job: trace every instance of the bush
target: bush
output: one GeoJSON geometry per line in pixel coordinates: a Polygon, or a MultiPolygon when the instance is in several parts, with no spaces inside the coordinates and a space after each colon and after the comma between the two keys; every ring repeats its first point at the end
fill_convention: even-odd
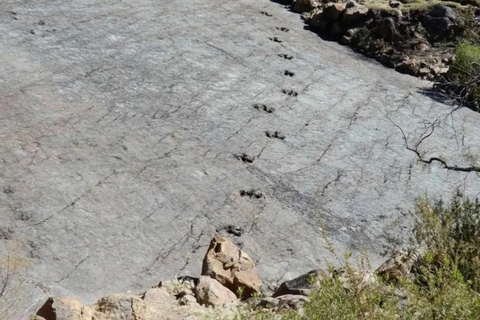
{"type": "Polygon", "coordinates": [[[352,268],[346,256],[343,269],[346,275],[342,278],[337,276],[332,272],[332,277],[322,282],[320,288],[311,295],[311,301],[305,304],[303,312],[299,313],[291,311],[281,312],[269,310],[251,310],[240,314],[237,319],[248,319],[265,320],[270,319],[293,320],[321,320],[325,319],[358,320],[382,319],[423,320],[439,319],[446,320],[476,320],[480,318],[480,201],[463,198],[458,191],[448,207],[442,201],[432,202],[426,197],[419,197],[414,204],[416,217],[414,233],[418,245],[423,248],[424,252],[412,270],[412,274],[393,283],[387,283],[385,278],[368,286],[362,285],[360,274],[352,268]]]}
{"type": "Polygon", "coordinates": [[[461,98],[466,98],[468,103],[469,103],[478,111],[480,111],[479,107],[480,105],[480,46],[473,44],[460,44],[457,48],[455,56],[455,62],[452,64],[451,69],[452,78],[453,82],[457,84],[456,94],[460,95],[461,98]]]}
{"type": "Polygon", "coordinates": [[[471,286],[475,291],[480,292],[480,202],[478,200],[473,201],[467,198],[463,198],[461,194],[457,192],[452,201],[449,207],[445,207],[442,201],[432,203],[425,198],[418,198],[416,204],[417,219],[415,234],[419,243],[425,243],[427,250],[425,256],[429,265],[433,267],[442,269],[449,268],[457,268],[461,275],[471,286]]]}

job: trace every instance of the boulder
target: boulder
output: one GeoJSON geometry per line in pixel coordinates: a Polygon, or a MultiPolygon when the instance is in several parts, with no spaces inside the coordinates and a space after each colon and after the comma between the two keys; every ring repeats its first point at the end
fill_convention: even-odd
{"type": "Polygon", "coordinates": [[[380,35],[384,40],[388,42],[392,42],[394,41],[397,34],[397,31],[394,19],[390,17],[389,17],[382,19],[382,20],[379,25],[378,30],[378,31],[380,35]]]}
{"type": "Polygon", "coordinates": [[[143,320],[147,319],[147,311],[145,302],[138,296],[119,294],[107,296],[97,301],[92,307],[95,320],[143,320]]]}
{"type": "Polygon", "coordinates": [[[182,297],[178,300],[178,304],[182,306],[193,306],[198,305],[198,303],[195,297],[191,295],[187,295],[182,297]]]}
{"type": "Polygon", "coordinates": [[[422,26],[425,28],[429,35],[432,40],[440,40],[445,38],[451,35],[455,25],[449,18],[445,17],[433,17],[428,15],[423,18],[422,22],[422,26]]]}
{"type": "Polygon", "coordinates": [[[169,294],[169,292],[164,288],[152,288],[148,290],[143,294],[142,298],[144,302],[147,306],[150,304],[172,304],[176,303],[176,300],[174,296],[169,294]]]}
{"type": "Polygon", "coordinates": [[[417,75],[420,68],[420,63],[415,59],[409,59],[403,61],[399,63],[395,66],[395,70],[401,73],[407,74],[415,76],[417,75]]]}
{"type": "Polygon", "coordinates": [[[285,309],[302,310],[304,303],[310,301],[310,299],[303,295],[296,295],[289,294],[276,297],[269,297],[261,298],[256,307],[264,307],[278,309],[285,309]]]}
{"type": "Polygon", "coordinates": [[[202,305],[216,307],[222,306],[230,304],[236,304],[237,298],[235,294],[216,280],[206,276],[201,276],[199,282],[196,287],[196,295],[198,303],[202,305]]]}
{"type": "Polygon", "coordinates": [[[295,0],[293,4],[292,3],[292,8],[294,12],[301,13],[311,11],[317,7],[318,7],[318,2],[315,0],[295,0]]]}
{"type": "Polygon", "coordinates": [[[216,236],[211,242],[206,255],[203,261],[202,275],[208,276],[216,280],[235,293],[242,291],[242,298],[249,298],[252,294],[260,292],[262,282],[259,277],[252,259],[243,251],[237,247],[229,240],[220,236],[216,236]]]}
{"type": "Polygon", "coordinates": [[[38,310],[36,315],[42,317],[46,320],[59,320],[63,319],[74,320],[83,320],[85,319],[82,314],[82,305],[80,301],[76,298],[72,297],[50,297],[40,309],[38,310]]]}
{"type": "Polygon", "coordinates": [[[311,294],[312,289],[319,288],[321,282],[329,277],[327,273],[321,269],[317,269],[309,272],[291,280],[283,282],[277,289],[271,297],[277,297],[288,294],[293,295],[302,295],[307,296],[311,294]]]}
{"type": "Polygon", "coordinates": [[[330,21],[334,22],[338,20],[345,9],[347,4],[343,3],[327,3],[324,7],[323,11],[325,12],[324,16],[330,21]]]}
{"type": "Polygon", "coordinates": [[[344,9],[342,21],[347,26],[353,26],[361,24],[367,20],[369,9],[366,7],[362,5],[358,5],[344,9]]]}
{"type": "Polygon", "coordinates": [[[318,11],[314,14],[312,16],[309,22],[309,25],[314,28],[320,28],[323,22],[325,22],[326,18],[324,13],[323,10],[315,10],[318,11]]]}
{"type": "Polygon", "coordinates": [[[195,287],[196,283],[198,283],[198,278],[188,277],[180,277],[174,281],[161,281],[158,286],[158,287],[166,290],[169,294],[174,296],[178,299],[184,296],[189,295],[194,295],[195,287]]]}
{"type": "Polygon", "coordinates": [[[427,15],[438,18],[444,18],[444,17],[448,18],[452,21],[456,21],[456,16],[454,10],[451,8],[441,4],[437,4],[429,11],[427,15]]]}
{"type": "Polygon", "coordinates": [[[415,250],[407,252],[403,251],[397,253],[393,255],[387,260],[375,271],[377,275],[381,277],[385,280],[389,282],[394,282],[398,281],[402,277],[408,277],[414,264],[418,259],[420,254],[418,250],[415,250]]]}
{"type": "Polygon", "coordinates": [[[347,30],[340,40],[340,44],[345,45],[351,44],[350,43],[352,38],[359,29],[360,28],[354,28],[356,29],[351,29],[347,30]]]}

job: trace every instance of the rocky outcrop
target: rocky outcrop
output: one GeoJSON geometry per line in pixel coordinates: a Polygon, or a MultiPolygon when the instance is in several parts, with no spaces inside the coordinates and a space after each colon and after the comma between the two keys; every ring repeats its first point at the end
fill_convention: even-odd
{"type": "Polygon", "coordinates": [[[68,297],[49,298],[45,304],[38,311],[36,316],[41,317],[47,320],[113,320],[121,319],[126,320],[145,320],[147,315],[145,302],[139,296],[129,295],[117,294],[104,297],[99,300],[93,306],[82,306],[81,302],[76,298],[68,297]]]}
{"type": "Polygon", "coordinates": [[[220,236],[216,236],[211,242],[203,262],[202,274],[213,278],[232,291],[238,294],[241,292],[242,296],[239,298],[248,298],[255,293],[259,293],[262,283],[255,268],[254,262],[245,252],[238,248],[229,240],[220,236]]]}
{"type": "Polygon", "coordinates": [[[85,306],[75,297],[50,297],[46,302],[30,320],[152,320],[163,319],[167,320],[186,319],[192,320],[218,318],[216,312],[223,313],[222,319],[235,319],[235,309],[242,308],[250,309],[265,308],[273,310],[289,309],[303,312],[304,304],[310,301],[309,295],[321,288],[323,282],[329,279],[340,280],[346,291],[353,290],[351,286],[355,283],[355,290],[363,290],[377,282],[377,275],[388,281],[397,280],[402,276],[407,276],[418,256],[418,251],[397,253],[379,267],[376,272],[354,270],[350,268],[334,268],[328,272],[321,269],[316,269],[280,284],[273,293],[260,292],[261,281],[256,272],[254,263],[245,252],[238,248],[226,238],[216,236],[211,242],[204,259],[202,274],[199,278],[184,276],[172,281],[162,281],[155,287],[149,289],[141,295],[121,294],[109,295],[98,300],[95,304],[85,306]],[[240,292],[247,289],[257,295],[245,297],[240,292]],[[236,288],[239,292],[234,292],[231,288],[236,288]],[[240,298],[247,298],[243,302],[240,298]]]}
{"type": "Polygon", "coordinates": [[[391,2],[392,9],[386,10],[372,9],[352,1],[345,3],[339,1],[321,4],[310,11],[303,14],[305,21],[315,31],[327,39],[332,39],[378,61],[388,67],[393,68],[399,72],[427,79],[434,79],[447,73],[449,64],[452,60],[454,47],[449,48],[444,46],[439,47],[434,44],[440,41],[451,41],[461,29],[454,10],[444,5],[436,5],[427,12],[416,10],[401,12],[401,3],[391,2]]]}

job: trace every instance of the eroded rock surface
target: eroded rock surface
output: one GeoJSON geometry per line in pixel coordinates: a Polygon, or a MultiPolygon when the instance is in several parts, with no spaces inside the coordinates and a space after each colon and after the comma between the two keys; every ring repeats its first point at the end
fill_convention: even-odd
{"type": "Polygon", "coordinates": [[[428,191],[429,197],[447,197],[457,186],[468,195],[476,195],[480,187],[476,174],[445,170],[438,163],[418,164],[416,154],[405,147],[417,148],[424,157],[438,156],[447,159],[451,165],[465,166],[479,158],[480,114],[438,103],[418,91],[428,83],[394,72],[305,30],[299,15],[267,0],[209,1],[98,0],[26,1],[9,0],[0,2],[0,34],[0,210],[1,244],[20,242],[20,252],[28,259],[26,316],[37,310],[49,296],[79,296],[84,304],[92,304],[102,296],[118,292],[143,292],[160,279],[174,279],[179,275],[199,276],[202,259],[216,230],[232,224],[243,230],[234,243],[251,254],[264,283],[272,287],[334,260],[322,235],[322,225],[339,254],[369,250],[373,266],[378,265],[386,238],[382,237],[391,225],[400,229],[393,234],[402,236],[410,230],[409,215],[415,197],[428,191]],[[240,190],[262,190],[259,199],[239,195],[240,190]],[[270,139],[264,131],[282,132],[286,139],[270,139]],[[249,155],[250,162],[234,157],[239,154],[249,155]],[[295,73],[293,77],[284,75],[285,69],[295,73]],[[277,36],[283,43],[268,40],[277,36]]]}

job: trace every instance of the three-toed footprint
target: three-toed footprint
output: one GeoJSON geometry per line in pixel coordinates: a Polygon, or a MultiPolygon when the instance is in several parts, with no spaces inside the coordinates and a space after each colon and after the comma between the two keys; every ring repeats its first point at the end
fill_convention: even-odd
{"type": "Polygon", "coordinates": [[[254,104],[253,106],[255,109],[269,113],[273,113],[275,109],[272,107],[270,107],[264,104],[254,104]]]}

